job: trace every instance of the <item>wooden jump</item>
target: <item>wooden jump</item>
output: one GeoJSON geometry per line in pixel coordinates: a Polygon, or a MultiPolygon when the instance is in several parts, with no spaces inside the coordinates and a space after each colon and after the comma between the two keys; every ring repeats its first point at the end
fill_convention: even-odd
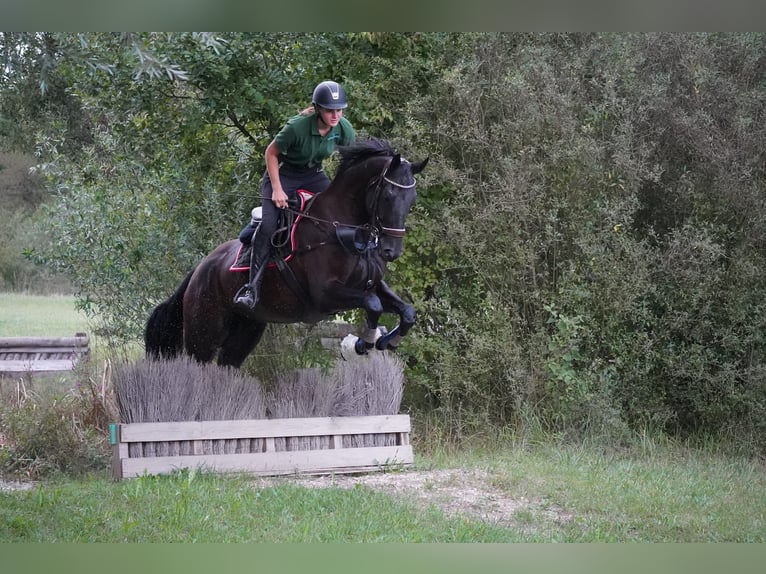
{"type": "Polygon", "coordinates": [[[259,475],[320,474],[363,472],[407,465],[413,463],[413,451],[409,442],[410,420],[408,415],[379,415],[371,416],[180,422],[115,424],[110,426],[110,439],[113,450],[112,470],[115,480],[148,474],[163,474],[182,469],[204,469],[216,472],[239,472],[259,475]]]}
{"type": "Polygon", "coordinates": [[[72,370],[78,362],[89,356],[89,336],[84,333],[78,333],[73,337],[0,337],[0,375],[13,375],[21,373],[48,373],[72,370]]]}

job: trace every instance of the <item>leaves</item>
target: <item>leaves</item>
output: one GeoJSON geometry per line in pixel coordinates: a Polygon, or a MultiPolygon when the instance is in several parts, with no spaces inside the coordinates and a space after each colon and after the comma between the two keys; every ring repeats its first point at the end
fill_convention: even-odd
{"type": "Polygon", "coordinates": [[[127,340],[137,337],[147,313],[211,247],[237,234],[257,200],[265,147],[284,121],[307,104],[314,84],[329,77],[344,83],[351,102],[347,115],[360,133],[391,138],[413,162],[431,156],[429,168],[419,176],[419,199],[408,221],[404,256],[390,267],[390,285],[416,304],[419,322],[400,347],[409,360],[409,400],[453,414],[475,413],[476,429],[488,420],[516,424],[532,412],[551,428],[575,431],[659,425],[671,430],[762,428],[764,400],[766,252],[762,193],[766,178],[765,160],[763,34],[246,33],[2,34],[0,51],[15,73],[0,80],[0,138],[7,145],[35,148],[57,198],[47,213],[50,235],[60,240],[39,258],[69,272],[89,307],[105,319],[104,329],[127,340]]]}

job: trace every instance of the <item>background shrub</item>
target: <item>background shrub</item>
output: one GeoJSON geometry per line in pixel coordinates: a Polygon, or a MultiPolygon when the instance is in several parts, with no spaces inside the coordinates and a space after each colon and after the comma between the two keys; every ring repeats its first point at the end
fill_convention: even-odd
{"type": "Polygon", "coordinates": [[[18,475],[35,479],[63,473],[73,477],[91,472],[100,472],[107,468],[111,452],[108,442],[107,425],[114,420],[115,413],[102,389],[97,389],[95,384],[89,383],[68,392],[41,392],[27,391],[22,383],[14,388],[4,384],[0,409],[0,434],[3,438],[3,444],[0,450],[0,470],[3,474],[18,475]]]}

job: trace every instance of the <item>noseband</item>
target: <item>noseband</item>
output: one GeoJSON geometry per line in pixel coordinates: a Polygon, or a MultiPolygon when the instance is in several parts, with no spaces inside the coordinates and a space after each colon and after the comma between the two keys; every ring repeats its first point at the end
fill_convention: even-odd
{"type": "Polygon", "coordinates": [[[392,162],[393,158],[389,158],[384,167],[381,173],[374,181],[376,181],[371,212],[373,221],[371,226],[374,232],[378,232],[391,237],[402,238],[406,235],[406,229],[402,228],[393,228],[385,227],[382,223],[378,211],[378,204],[383,182],[387,183],[401,189],[410,189],[416,186],[416,182],[413,176],[412,184],[402,184],[389,179],[386,174],[392,162]]]}

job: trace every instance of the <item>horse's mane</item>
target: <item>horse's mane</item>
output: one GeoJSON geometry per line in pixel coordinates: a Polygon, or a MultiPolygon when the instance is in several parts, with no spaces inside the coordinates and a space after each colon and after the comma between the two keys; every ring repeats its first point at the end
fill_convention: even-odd
{"type": "Polygon", "coordinates": [[[336,173],[336,177],[369,158],[378,156],[387,157],[393,157],[397,153],[387,141],[371,137],[359,140],[348,146],[340,146],[337,148],[341,156],[341,162],[336,173]]]}

